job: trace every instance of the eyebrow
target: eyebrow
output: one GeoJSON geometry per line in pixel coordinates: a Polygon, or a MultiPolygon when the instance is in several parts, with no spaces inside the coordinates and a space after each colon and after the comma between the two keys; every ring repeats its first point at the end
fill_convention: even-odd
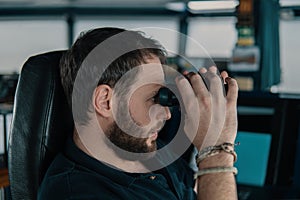
{"type": "Polygon", "coordinates": [[[155,97],[158,93],[159,89],[152,92],[153,97],[154,95],[155,97]]]}
{"type": "Polygon", "coordinates": [[[157,95],[159,90],[161,90],[159,89],[163,87],[161,86],[157,88],[156,89],[151,91],[149,94],[150,95],[146,95],[150,98],[153,97],[157,95]]]}

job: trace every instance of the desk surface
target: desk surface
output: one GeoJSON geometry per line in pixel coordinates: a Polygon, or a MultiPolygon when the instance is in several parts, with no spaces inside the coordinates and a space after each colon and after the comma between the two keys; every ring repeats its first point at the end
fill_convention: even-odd
{"type": "Polygon", "coordinates": [[[5,167],[4,169],[0,169],[0,188],[6,187],[9,186],[9,182],[8,171],[5,167]]]}
{"type": "Polygon", "coordinates": [[[275,200],[273,199],[280,200],[292,200],[300,199],[300,188],[284,186],[268,186],[258,187],[254,186],[240,185],[238,183],[238,199],[241,200],[275,200]]]}
{"type": "Polygon", "coordinates": [[[13,104],[1,103],[0,104],[0,114],[5,114],[12,113],[13,109],[13,104]]]}

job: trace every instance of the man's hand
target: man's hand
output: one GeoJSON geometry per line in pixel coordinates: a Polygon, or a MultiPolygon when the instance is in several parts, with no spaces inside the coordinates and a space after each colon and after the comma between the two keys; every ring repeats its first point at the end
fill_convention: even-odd
{"type": "Polygon", "coordinates": [[[225,142],[233,143],[236,137],[237,125],[237,115],[236,106],[238,89],[236,81],[228,76],[227,72],[223,72],[220,77],[217,73],[217,68],[213,66],[208,69],[202,68],[199,72],[201,75],[194,73],[186,74],[187,79],[183,79],[177,80],[177,85],[181,94],[186,113],[185,120],[185,132],[189,135],[193,135],[192,131],[197,131],[197,134],[193,141],[194,145],[200,150],[206,147],[221,144],[225,142]],[[224,90],[223,81],[228,85],[228,92],[224,96],[224,90]]]}
{"type": "MultiPolygon", "coordinates": [[[[228,76],[226,72],[221,73],[221,76],[217,75],[217,67],[211,67],[207,70],[203,68],[199,72],[203,78],[203,80],[199,74],[186,74],[187,79],[183,79],[177,80],[177,85],[181,94],[186,113],[185,120],[185,131],[189,137],[194,134],[189,131],[196,131],[197,133],[193,142],[199,151],[205,147],[223,144],[224,142],[234,143],[237,130],[237,110],[236,106],[237,102],[238,88],[236,81],[228,76]],[[223,83],[228,84],[228,92],[225,94],[223,83]]],[[[198,177],[196,183],[197,199],[212,199],[210,200],[226,199],[230,200],[237,199],[236,185],[233,173],[229,172],[224,172],[220,173],[216,173],[208,174],[198,177]]],[[[205,159],[198,166],[200,170],[219,167],[232,167],[233,163],[233,156],[228,153],[222,152],[218,154],[205,159]]]]}

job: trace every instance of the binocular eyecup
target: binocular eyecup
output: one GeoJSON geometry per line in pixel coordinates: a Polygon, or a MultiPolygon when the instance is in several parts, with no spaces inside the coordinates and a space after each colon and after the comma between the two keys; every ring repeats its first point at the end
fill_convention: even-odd
{"type": "Polygon", "coordinates": [[[171,107],[180,105],[179,104],[179,102],[175,95],[172,91],[165,87],[162,87],[158,92],[158,93],[155,97],[155,102],[163,106],[171,107]]]}

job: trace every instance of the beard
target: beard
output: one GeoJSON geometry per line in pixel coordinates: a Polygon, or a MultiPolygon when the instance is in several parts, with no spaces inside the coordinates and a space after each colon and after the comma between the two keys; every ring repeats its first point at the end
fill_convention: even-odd
{"type": "Polygon", "coordinates": [[[145,160],[149,159],[155,155],[155,151],[157,150],[157,145],[156,140],[152,140],[149,146],[149,142],[147,143],[148,138],[141,138],[135,137],[124,132],[116,123],[117,122],[113,122],[113,123],[107,132],[106,135],[109,140],[108,142],[107,140],[108,145],[113,149],[118,156],[124,159],[129,160],[145,160]]]}

